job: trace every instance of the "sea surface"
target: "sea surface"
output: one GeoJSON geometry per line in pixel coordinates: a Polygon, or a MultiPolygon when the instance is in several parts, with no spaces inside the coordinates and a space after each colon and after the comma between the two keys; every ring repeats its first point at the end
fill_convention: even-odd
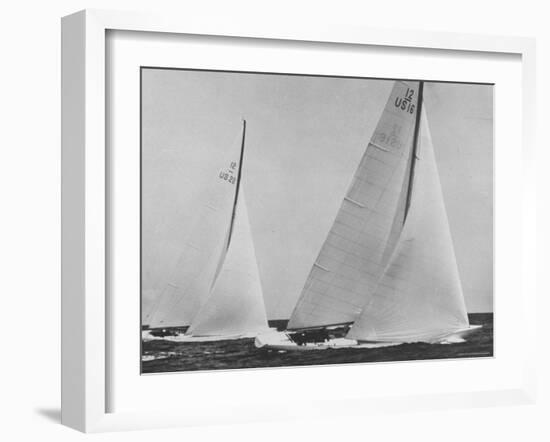
{"type": "MultiPolygon", "coordinates": [[[[254,339],[244,339],[208,342],[174,342],[162,339],[144,340],[142,344],[142,355],[141,370],[143,374],[170,372],[208,370],[224,370],[250,368],[300,366],[334,364],[400,361],[457,358],[481,358],[493,356],[493,313],[476,313],[469,315],[470,325],[483,325],[483,328],[466,337],[466,342],[450,344],[432,344],[418,343],[371,349],[366,348],[358,349],[333,349],[314,351],[284,351],[259,349],[254,346],[254,339]]],[[[281,327],[281,321],[277,321],[273,326],[281,327]]]]}

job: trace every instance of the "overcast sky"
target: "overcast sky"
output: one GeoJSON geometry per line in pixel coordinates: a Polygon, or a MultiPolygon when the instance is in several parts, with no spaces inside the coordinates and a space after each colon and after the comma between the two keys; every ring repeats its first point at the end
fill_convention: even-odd
{"type": "MultiPolygon", "coordinates": [[[[246,152],[243,181],[268,318],[273,319],[288,318],[336,214],[348,185],[370,138],[393,85],[393,81],[279,75],[144,69],[142,75],[142,263],[143,313],[148,313],[152,301],[166,283],[174,267],[211,179],[222,168],[216,159],[240,136],[242,117],[247,119],[246,152]]],[[[493,269],[493,86],[427,83],[424,89],[424,98],[467,307],[470,312],[492,311],[493,269]]]]}

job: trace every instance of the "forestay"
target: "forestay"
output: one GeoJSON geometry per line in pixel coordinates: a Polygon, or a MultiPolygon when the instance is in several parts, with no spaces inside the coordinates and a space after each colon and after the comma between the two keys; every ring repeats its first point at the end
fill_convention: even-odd
{"type": "Polygon", "coordinates": [[[289,321],[288,328],[293,329],[347,323],[355,320],[372,294],[396,243],[401,225],[395,225],[393,221],[404,213],[404,201],[414,134],[419,84],[415,82],[399,82],[395,83],[377,126],[357,169],[334,222],[308,277],[301,295],[289,321]]]}

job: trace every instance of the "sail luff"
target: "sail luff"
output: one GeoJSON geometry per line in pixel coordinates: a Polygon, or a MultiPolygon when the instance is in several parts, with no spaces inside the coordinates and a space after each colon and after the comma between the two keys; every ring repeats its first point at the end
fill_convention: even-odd
{"type": "Polygon", "coordinates": [[[241,144],[241,148],[236,182],[234,200],[229,231],[227,241],[227,247],[228,249],[230,244],[236,213],[236,211],[239,194],[242,173],[242,169],[244,157],[245,142],[246,132],[246,120],[243,119],[243,123],[241,144]]]}
{"type": "Polygon", "coordinates": [[[226,235],[225,236],[223,251],[220,255],[214,276],[210,285],[210,291],[214,286],[220,272],[226,256],[230,244],[235,221],[240,187],[241,183],[242,169],[244,157],[245,138],[246,130],[246,120],[243,119],[243,126],[242,130],[240,154],[239,158],[237,174],[231,215],[226,235]]]}
{"type": "Polygon", "coordinates": [[[410,168],[409,172],[407,193],[403,220],[403,224],[405,223],[408,212],[409,211],[412,193],[412,189],[414,180],[414,175],[417,157],[420,127],[420,121],[422,112],[423,98],[423,90],[424,82],[420,80],[419,84],[417,104],[416,118],[415,123],[415,127],[414,131],[412,153],[410,161],[410,168]]]}
{"type": "Polygon", "coordinates": [[[423,99],[423,82],[420,80],[418,94],[416,114],[412,147],[412,151],[407,164],[406,171],[406,175],[404,179],[400,198],[397,206],[396,215],[394,219],[383,258],[383,262],[387,263],[395,250],[395,246],[403,228],[410,205],[410,201],[412,193],[414,178],[414,170],[416,165],[420,128],[420,117],[422,109],[423,99]]]}

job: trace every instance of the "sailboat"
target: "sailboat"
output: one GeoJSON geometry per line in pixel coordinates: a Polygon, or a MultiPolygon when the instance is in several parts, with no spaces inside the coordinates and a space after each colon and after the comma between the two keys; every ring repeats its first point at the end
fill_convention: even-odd
{"type": "Polygon", "coordinates": [[[423,105],[423,82],[396,81],[381,116],[325,241],[312,267],[304,287],[290,318],[286,331],[261,334],[255,340],[255,346],[288,350],[312,350],[347,347],[377,347],[416,342],[443,343],[462,342],[465,336],[482,327],[469,324],[430,134],[426,109],[423,105]],[[338,335],[337,330],[344,331],[344,336],[338,335]]]}
{"type": "MultiPolygon", "coordinates": [[[[246,121],[243,119],[239,159],[230,162],[228,167],[219,171],[208,201],[202,206],[198,220],[172,276],[164,288],[149,316],[149,329],[188,326],[185,333],[160,333],[166,339],[180,342],[237,339],[254,336],[269,329],[244,192],[242,185],[242,175],[245,145],[246,121]]],[[[155,336],[149,332],[148,337],[155,336]]]]}

